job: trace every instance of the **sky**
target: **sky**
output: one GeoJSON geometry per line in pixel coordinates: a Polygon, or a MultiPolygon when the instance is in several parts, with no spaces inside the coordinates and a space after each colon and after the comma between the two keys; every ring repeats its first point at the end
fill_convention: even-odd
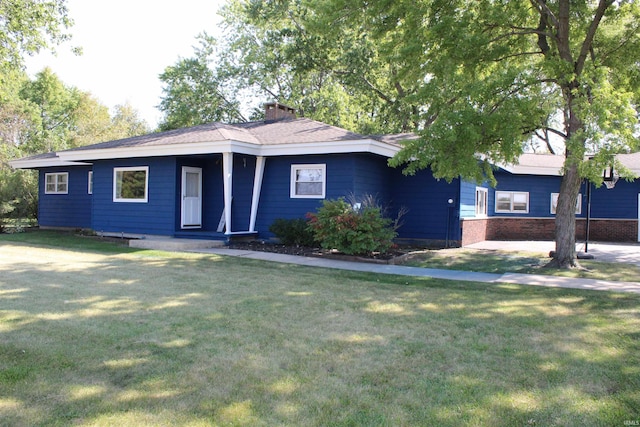
{"type": "Polygon", "coordinates": [[[69,31],[72,35],[71,41],[55,47],[57,54],[43,53],[27,59],[27,71],[32,77],[47,66],[67,85],[89,92],[103,104],[112,109],[116,105],[129,102],[153,129],[162,118],[161,112],[155,108],[160,102],[163,88],[158,77],[166,67],[175,64],[179,58],[192,57],[197,35],[205,31],[214,36],[220,32],[218,25],[221,20],[217,13],[225,0],[101,0],[67,0],[69,15],[75,22],[69,31]],[[84,51],[81,56],[74,55],[70,50],[78,45],[84,51]]]}

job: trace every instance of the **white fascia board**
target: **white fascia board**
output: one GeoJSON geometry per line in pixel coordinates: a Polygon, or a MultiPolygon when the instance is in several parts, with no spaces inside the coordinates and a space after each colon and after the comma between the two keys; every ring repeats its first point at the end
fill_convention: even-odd
{"type": "Polygon", "coordinates": [[[399,147],[373,140],[369,139],[365,140],[337,141],[310,143],[283,144],[265,145],[261,147],[261,155],[271,157],[277,156],[298,155],[312,155],[354,153],[361,153],[363,152],[376,154],[387,157],[393,157],[400,149],[399,147]]]}
{"type": "Polygon", "coordinates": [[[397,146],[369,139],[364,140],[320,142],[312,143],[281,144],[263,145],[232,140],[183,144],[160,145],[156,146],[122,147],[107,149],[90,149],[65,151],[57,154],[64,161],[71,162],[76,161],[148,157],[228,153],[234,153],[258,156],[271,156],[325,154],[360,152],[367,152],[392,158],[401,148],[397,146]]]}
{"type": "Polygon", "coordinates": [[[182,144],[175,144],[151,146],[125,147],[120,147],[108,149],[91,149],[61,152],[57,154],[63,159],[69,161],[80,160],[96,160],[130,158],[154,157],[188,155],[213,154],[231,152],[246,154],[259,155],[259,146],[250,143],[225,140],[227,141],[205,142],[182,144]]]}
{"type": "Polygon", "coordinates": [[[10,161],[9,163],[12,168],[19,169],[31,169],[53,167],[80,166],[90,166],[92,163],[80,162],[64,161],[59,158],[51,158],[47,159],[19,160],[10,161]]]}
{"type": "Polygon", "coordinates": [[[556,167],[539,167],[533,166],[511,165],[496,165],[499,167],[508,172],[512,174],[519,175],[531,175],[554,176],[562,176],[561,170],[556,167]]]}

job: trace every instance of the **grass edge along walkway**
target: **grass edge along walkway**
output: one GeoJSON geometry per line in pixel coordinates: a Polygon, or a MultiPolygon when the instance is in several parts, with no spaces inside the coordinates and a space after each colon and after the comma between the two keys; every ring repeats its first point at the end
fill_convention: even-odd
{"type": "Polygon", "coordinates": [[[193,252],[214,254],[241,257],[275,262],[356,271],[419,277],[426,277],[449,280],[491,283],[504,283],[526,285],[592,290],[625,292],[640,293],[640,282],[620,282],[597,279],[573,278],[554,276],[512,273],[489,273],[416,267],[336,260],[312,257],[306,257],[265,252],[260,252],[222,248],[201,249],[193,252]]]}

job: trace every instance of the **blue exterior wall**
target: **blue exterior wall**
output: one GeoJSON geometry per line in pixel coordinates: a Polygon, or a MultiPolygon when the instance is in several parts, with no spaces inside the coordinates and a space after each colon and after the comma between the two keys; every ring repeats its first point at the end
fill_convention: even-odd
{"type": "MultiPolygon", "coordinates": [[[[388,208],[388,215],[394,218],[401,206],[409,209],[403,218],[403,226],[398,230],[400,238],[432,240],[461,240],[459,218],[475,218],[475,188],[480,187],[488,188],[488,217],[554,218],[550,210],[551,194],[559,192],[561,177],[511,174],[503,171],[496,172],[497,188],[459,180],[449,182],[434,179],[430,171],[420,171],[414,176],[404,176],[400,170],[388,167],[386,158],[375,154],[347,154],[269,157],[266,161],[256,227],[262,238],[272,237],[269,227],[276,218],[302,218],[308,212],[315,212],[322,204],[322,199],[290,199],[291,164],[326,164],[326,199],[352,196],[373,195],[388,208]],[[529,212],[525,214],[495,213],[495,191],[529,192],[529,212]],[[453,207],[448,204],[448,199],[454,200],[453,207]]],[[[88,228],[105,232],[172,235],[180,229],[182,166],[200,167],[203,172],[203,231],[215,232],[224,209],[222,163],[221,154],[212,155],[111,160],[96,161],[93,166],[44,168],[39,170],[39,222],[42,226],[88,228]],[[148,203],[113,202],[113,168],[132,166],[149,166],[148,203]],[[44,195],[45,173],[69,172],[69,192],[65,195],[44,195]],[[93,195],[88,194],[88,172],[93,170],[93,195]]],[[[638,196],[640,192],[640,180],[629,182],[620,179],[614,189],[592,188],[591,219],[638,219],[638,196]]],[[[233,163],[232,231],[248,231],[256,160],[254,156],[235,154],[233,163]]],[[[586,183],[581,188],[582,208],[578,218],[585,218],[587,211],[586,183]]]]}
{"type": "MultiPolygon", "coordinates": [[[[610,190],[603,185],[598,188],[592,187],[591,204],[591,218],[630,219],[638,219],[639,212],[638,199],[640,192],[640,179],[630,182],[621,179],[616,184],[614,188],[610,190]]],[[[586,198],[582,201],[586,205],[586,198]]],[[[585,189],[581,192],[585,194],[585,189]]],[[[586,213],[586,208],[582,211],[586,213]]]]}
{"type": "Polygon", "coordinates": [[[278,218],[302,218],[309,212],[315,212],[322,204],[322,199],[290,198],[291,166],[295,164],[326,164],[326,199],[336,199],[340,197],[359,196],[370,194],[378,197],[381,202],[389,200],[392,187],[389,177],[389,168],[386,163],[386,158],[368,154],[338,154],[330,155],[288,156],[266,158],[264,175],[256,224],[256,229],[263,238],[274,237],[268,230],[273,221],[278,218]]]}
{"type": "MultiPolygon", "coordinates": [[[[489,191],[488,204],[488,216],[519,217],[552,218],[556,215],[551,213],[551,193],[558,193],[560,189],[561,177],[553,176],[521,175],[514,175],[507,173],[496,173],[497,184],[496,188],[489,191]],[[525,192],[529,192],[529,212],[525,214],[523,213],[511,213],[495,212],[495,191],[502,191],[525,192]]],[[[584,192],[582,192],[583,203],[586,198],[584,192]]],[[[582,208],[582,214],[576,216],[581,217],[586,211],[582,208]]]]}
{"type": "Polygon", "coordinates": [[[392,179],[393,171],[388,165],[388,158],[369,154],[358,154],[353,156],[354,168],[354,182],[353,193],[357,196],[371,195],[377,198],[381,202],[386,203],[390,203],[392,199],[393,189],[393,181],[392,179]]]}
{"type": "Polygon", "coordinates": [[[494,192],[488,183],[477,184],[473,182],[461,180],[460,185],[460,218],[476,218],[475,207],[476,188],[482,188],[487,189],[487,216],[490,211],[490,207],[494,201],[494,192]]]}
{"type": "Polygon", "coordinates": [[[96,161],[93,166],[94,175],[93,207],[92,212],[93,217],[92,228],[98,232],[107,232],[168,235],[173,235],[175,229],[176,213],[176,199],[179,192],[177,185],[176,159],[172,157],[158,157],[152,158],[106,160],[96,161]],[[114,167],[131,167],[133,166],[149,166],[148,185],[148,201],[144,203],[113,202],[114,167]]]}
{"type": "Polygon", "coordinates": [[[38,222],[40,226],[49,227],[58,227],[91,228],[91,218],[92,196],[88,192],[88,173],[92,170],[91,166],[73,166],[71,167],[62,167],[39,169],[39,189],[38,222]],[[68,194],[45,194],[45,173],[68,172],[68,194]]]}
{"type": "Polygon", "coordinates": [[[403,219],[403,226],[398,230],[399,238],[408,239],[441,240],[459,240],[461,236],[459,221],[460,212],[458,208],[458,203],[460,199],[460,180],[456,179],[449,183],[445,180],[436,180],[428,169],[417,172],[414,176],[405,176],[400,169],[390,169],[393,181],[393,191],[392,202],[397,211],[402,205],[409,209],[403,219]],[[448,204],[450,198],[454,203],[448,204]]]}
{"type": "MultiPolygon", "coordinates": [[[[556,216],[551,213],[551,193],[559,193],[562,177],[550,176],[520,175],[513,175],[506,173],[495,174],[499,184],[496,188],[489,191],[489,216],[525,217],[552,218],[556,216]],[[495,191],[520,191],[529,192],[530,209],[528,214],[495,213],[495,191]]],[[[629,182],[620,179],[613,189],[609,190],[603,185],[598,188],[592,186],[591,203],[591,217],[606,219],[638,219],[638,195],[640,191],[640,180],[629,182]]],[[[583,183],[580,190],[582,207],[580,213],[575,216],[582,219],[587,216],[587,194],[586,183],[583,183]]]]}

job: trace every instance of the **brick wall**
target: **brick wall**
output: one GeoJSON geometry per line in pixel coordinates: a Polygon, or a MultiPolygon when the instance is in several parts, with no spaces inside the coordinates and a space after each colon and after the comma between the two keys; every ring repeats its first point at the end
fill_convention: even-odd
{"type": "MultiPolygon", "coordinates": [[[[462,246],[468,245],[485,240],[555,240],[555,218],[509,218],[495,217],[484,219],[465,219],[461,220],[462,236],[462,246]]],[[[589,239],[593,241],[624,242],[638,242],[638,220],[613,220],[591,219],[590,224],[590,234],[589,239]]],[[[576,223],[576,239],[585,240],[586,219],[578,219],[576,223]]]]}
{"type": "Polygon", "coordinates": [[[489,222],[487,232],[487,240],[554,240],[555,236],[555,218],[507,218],[493,217],[489,222]]]}
{"type": "MultiPolygon", "coordinates": [[[[638,220],[590,220],[590,240],[599,241],[622,242],[638,242],[638,220]]],[[[584,225],[586,221],[581,221],[584,225]]],[[[580,236],[584,237],[584,233],[580,236]]]]}
{"type": "Polygon", "coordinates": [[[481,242],[489,239],[487,237],[487,230],[489,219],[487,218],[478,219],[472,218],[474,219],[465,219],[461,220],[462,236],[462,240],[461,245],[466,246],[475,243],[481,242]]]}

